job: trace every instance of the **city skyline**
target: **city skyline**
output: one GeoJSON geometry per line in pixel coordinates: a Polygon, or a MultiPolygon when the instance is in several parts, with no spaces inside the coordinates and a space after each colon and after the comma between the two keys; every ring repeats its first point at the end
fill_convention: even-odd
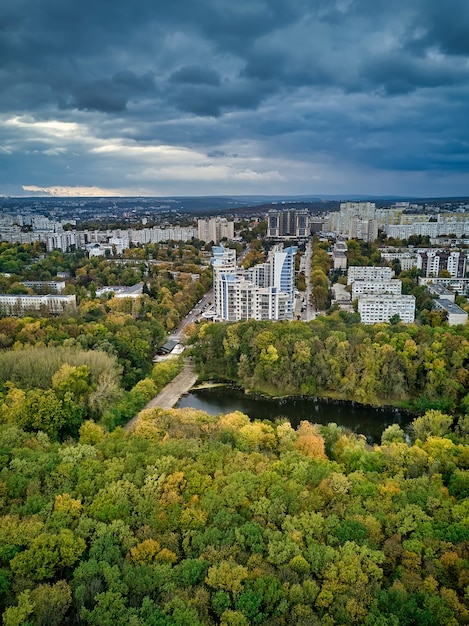
{"type": "Polygon", "coordinates": [[[111,9],[103,0],[59,4],[51,0],[17,2],[6,0],[0,9],[0,195],[115,196],[312,195],[348,194],[435,197],[469,195],[469,130],[466,117],[469,106],[469,5],[462,0],[413,0],[390,3],[373,0],[315,0],[308,4],[297,0],[240,0],[235,3],[177,0],[170,4],[138,0],[132,4],[116,0],[111,9]]]}

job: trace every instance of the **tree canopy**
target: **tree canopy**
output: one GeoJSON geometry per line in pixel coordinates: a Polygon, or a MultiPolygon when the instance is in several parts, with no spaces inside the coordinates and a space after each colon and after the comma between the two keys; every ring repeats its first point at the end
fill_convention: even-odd
{"type": "Polygon", "coordinates": [[[448,432],[444,414],[429,413],[414,424],[414,440],[406,442],[394,426],[384,433],[381,445],[367,446],[363,438],[348,433],[335,425],[315,426],[304,421],[295,432],[288,422],[252,422],[242,413],[213,416],[191,409],[152,409],[143,413],[134,432],[126,435],[120,428],[109,434],[91,421],[82,424],[78,441],[54,442],[43,432],[29,433],[12,424],[1,425],[0,599],[5,626],[25,624],[131,624],[137,626],[243,624],[286,626],[290,624],[426,624],[451,626],[469,621],[467,601],[468,567],[469,429],[448,432]]]}

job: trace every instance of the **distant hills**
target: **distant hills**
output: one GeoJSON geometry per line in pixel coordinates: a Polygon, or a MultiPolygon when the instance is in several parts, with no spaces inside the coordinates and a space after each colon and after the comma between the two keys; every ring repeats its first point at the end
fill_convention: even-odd
{"type": "Polygon", "coordinates": [[[98,215],[107,215],[127,213],[142,216],[158,213],[204,215],[241,213],[247,214],[285,206],[294,206],[300,208],[307,208],[314,213],[338,209],[340,201],[372,201],[381,207],[400,201],[407,201],[426,205],[431,204],[440,205],[469,203],[469,197],[424,198],[386,195],[380,196],[349,194],[311,195],[284,195],[280,196],[266,195],[216,196],[129,197],[6,197],[0,198],[0,211],[11,212],[28,210],[34,212],[55,213],[60,212],[67,213],[76,208],[73,214],[83,219],[87,214],[98,215]]]}

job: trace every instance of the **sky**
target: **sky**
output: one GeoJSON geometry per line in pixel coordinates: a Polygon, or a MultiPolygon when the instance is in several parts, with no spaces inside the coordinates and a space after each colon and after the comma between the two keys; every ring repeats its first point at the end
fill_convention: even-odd
{"type": "Polygon", "coordinates": [[[423,197],[469,196],[469,1],[463,0],[127,0],[0,0],[0,195],[22,196],[39,195],[64,196],[117,195],[139,196],[236,195],[389,195],[423,197]]]}

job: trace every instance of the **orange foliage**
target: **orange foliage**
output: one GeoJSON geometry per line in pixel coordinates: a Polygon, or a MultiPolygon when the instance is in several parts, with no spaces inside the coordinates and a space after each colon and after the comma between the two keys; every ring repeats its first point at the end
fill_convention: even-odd
{"type": "Polygon", "coordinates": [[[297,430],[298,437],[295,443],[295,448],[302,453],[309,457],[326,459],[324,439],[318,432],[316,426],[306,421],[302,421],[297,430]]]}

